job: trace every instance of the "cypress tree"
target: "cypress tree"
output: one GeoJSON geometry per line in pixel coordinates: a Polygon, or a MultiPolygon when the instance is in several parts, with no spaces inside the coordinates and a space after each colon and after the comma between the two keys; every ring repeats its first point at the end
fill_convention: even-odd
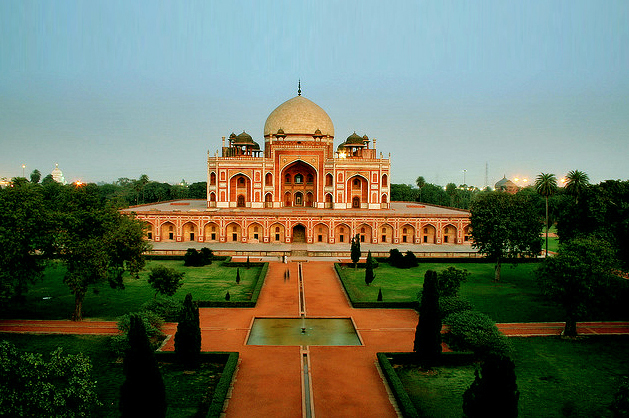
{"type": "Polygon", "coordinates": [[[375,278],[373,263],[373,259],[372,259],[370,251],[369,251],[366,262],[365,277],[365,281],[366,285],[370,285],[373,281],[375,278]]]}
{"type": "Polygon", "coordinates": [[[237,268],[236,283],[237,284],[239,284],[240,283],[240,279],[239,268],[237,268]]]}
{"type": "Polygon", "coordinates": [[[125,380],[121,388],[120,402],[119,407],[123,418],[144,416],[157,417],[165,417],[167,408],[166,401],[165,386],[156,360],[150,345],[142,319],[136,313],[130,316],[130,328],[128,334],[129,347],[126,352],[123,362],[123,368],[125,380]]]}
{"type": "Polygon", "coordinates": [[[480,372],[475,372],[476,378],[469,388],[463,394],[463,410],[467,418],[514,418],[518,416],[518,409],[519,393],[516,382],[515,365],[509,357],[497,355],[491,355],[485,359],[480,372]]]}
{"type": "Polygon", "coordinates": [[[360,236],[361,235],[357,234],[351,239],[350,256],[355,268],[356,268],[358,262],[360,258],[361,253],[360,244],[360,236]]]}
{"type": "Polygon", "coordinates": [[[380,287],[379,292],[377,297],[377,301],[383,301],[383,297],[382,292],[380,287]]]}
{"type": "Polygon", "coordinates": [[[193,303],[191,293],[188,293],[185,298],[182,312],[179,320],[175,337],[175,351],[180,362],[189,366],[195,366],[198,362],[199,356],[201,349],[201,334],[199,316],[199,308],[193,303]]]}
{"type": "Polygon", "coordinates": [[[442,325],[439,307],[439,294],[437,288],[437,273],[429,269],[425,275],[419,313],[419,318],[416,330],[413,350],[417,353],[419,359],[425,366],[430,367],[437,361],[442,351],[441,340],[441,331],[442,325]]]}
{"type": "Polygon", "coordinates": [[[228,290],[225,296],[225,300],[227,301],[230,301],[230,294],[228,290]]]}

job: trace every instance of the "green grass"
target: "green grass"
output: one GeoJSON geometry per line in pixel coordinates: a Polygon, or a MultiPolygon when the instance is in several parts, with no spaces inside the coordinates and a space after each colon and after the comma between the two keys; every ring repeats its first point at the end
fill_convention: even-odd
{"type": "MultiPolygon", "coordinates": [[[[124,279],[125,290],[114,290],[106,283],[91,287],[83,303],[83,318],[113,320],[126,313],[139,310],[142,304],[154,297],[155,292],[147,282],[149,273],[148,268],[160,264],[185,272],[184,284],[172,298],[183,300],[187,293],[192,293],[194,300],[224,301],[225,294],[228,290],[232,301],[249,301],[256,281],[262,267],[240,268],[241,281],[238,286],[235,282],[237,268],[220,266],[219,261],[205,267],[183,267],[183,261],[171,260],[148,261],[138,280],[126,275],[124,279]]],[[[57,263],[46,269],[44,279],[32,286],[26,296],[26,304],[0,310],[0,315],[5,318],[36,319],[69,319],[74,309],[74,297],[63,282],[65,269],[61,264],[57,263]]]]}
{"type": "MultiPolygon", "coordinates": [[[[518,388],[520,392],[519,417],[612,417],[608,407],[612,401],[620,377],[629,374],[629,363],[625,360],[629,349],[629,336],[600,336],[568,340],[554,337],[510,338],[513,344],[518,388]]],[[[436,417],[462,416],[462,394],[474,379],[474,366],[436,368],[435,373],[429,374],[412,365],[395,368],[415,406],[423,405],[427,416],[436,417]]]]}
{"type": "MultiPolygon", "coordinates": [[[[44,358],[57,347],[64,347],[64,353],[76,354],[81,352],[90,357],[93,367],[92,377],[98,382],[96,386],[98,398],[103,405],[94,410],[94,416],[105,417],[119,417],[118,404],[120,388],[124,380],[122,369],[122,363],[118,362],[112,356],[107,348],[107,337],[98,336],[35,335],[17,334],[0,334],[0,339],[11,341],[21,351],[44,353],[44,358]]],[[[204,363],[195,371],[186,371],[176,364],[170,363],[160,363],[160,367],[166,388],[168,409],[167,417],[175,418],[194,416],[201,402],[211,397],[220,378],[224,364],[212,363],[204,363]]]]}
{"type": "Polygon", "coordinates": [[[404,302],[416,300],[418,292],[422,289],[424,275],[427,270],[443,270],[449,266],[468,270],[471,274],[460,290],[460,296],[470,301],[475,309],[488,315],[496,322],[536,322],[561,321],[564,317],[562,310],[544,299],[535,283],[534,272],[538,265],[534,263],[517,265],[503,264],[500,283],[494,283],[494,263],[421,263],[419,267],[408,269],[398,269],[381,262],[376,270],[376,278],[370,287],[364,284],[365,270],[348,267],[341,270],[341,277],[352,301],[375,302],[380,288],[383,294],[383,302],[404,302]]]}

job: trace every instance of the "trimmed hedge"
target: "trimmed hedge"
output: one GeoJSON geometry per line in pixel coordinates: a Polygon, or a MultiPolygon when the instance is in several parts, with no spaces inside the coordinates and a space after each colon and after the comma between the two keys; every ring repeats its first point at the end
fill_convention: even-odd
{"type": "Polygon", "coordinates": [[[401,381],[392,366],[386,353],[377,353],[377,358],[382,371],[395,398],[403,417],[408,418],[419,418],[424,416],[419,414],[407,393],[401,381]]]}
{"type": "MultiPolygon", "coordinates": [[[[420,418],[425,417],[424,413],[415,407],[391,363],[392,359],[396,364],[417,364],[417,354],[413,352],[395,353],[385,353],[381,352],[376,355],[381,369],[395,398],[403,417],[408,418],[420,418]]],[[[474,354],[469,352],[445,352],[440,355],[438,366],[457,366],[471,364],[476,361],[474,354]]]]}
{"type": "MultiPolygon", "coordinates": [[[[224,362],[225,364],[221,377],[215,389],[214,393],[206,418],[217,418],[221,415],[226,398],[238,364],[239,356],[239,352],[202,352],[199,357],[201,362],[211,363],[212,362],[224,362]]],[[[175,352],[161,352],[157,351],[155,354],[157,362],[170,362],[175,363],[178,361],[175,352]]]]}

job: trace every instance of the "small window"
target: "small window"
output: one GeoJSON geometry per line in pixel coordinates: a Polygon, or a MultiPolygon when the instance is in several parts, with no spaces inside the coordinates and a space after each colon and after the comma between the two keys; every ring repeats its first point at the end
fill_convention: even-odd
{"type": "Polygon", "coordinates": [[[291,182],[291,178],[290,174],[286,174],[285,177],[285,183],[290,184],[291,182]]]}
{"type": "Polygon", "coordinates": [[[171,231],[169,234],[169,239],[172,240],[174,239],[174,235],[171,231]]]}
{"type": "Polygon", "coordinates": [[[256,225],[253,230],[254,232],[258,232],[258,228],[256,225]]]}
{"type": "Polygon", "coordinates": [[[237,226],[233,226],[232,229],[233,232],[237,232],[237,228],[238,230],[237,226]]]}
{"type": "Polygon", "coordinates": [[[280,231],[280,227],[276,227],[275,230],[276,233],[279,233],[280,231]]]}
{"type": "Polygon", "coordinates": [[[190,238],[190,241],[194,241],[195,237],[195,235],[193,232],[189,234],[190,238]]]}
{"type": "Polygon", "coordinates": [[[450,236],[446,235],[444,237],[444,243],[448,243],[448,239],[449,237],[450,236]]]}
{"type": "Polygon", "coordinates": [[[407,232],[407,228],[403,228],[403,234],[406,234],[407,232]]]}
{"type": "Polygon", "coordinates": [[[340,235],[339,238],[339,242],[344,242],[344,235],[340,235]]]}
{"type": "Polygon", "coordinates": [[[319,233],[323,232],[323,231],[322,227],[319,227],[318,230],[319,233]]]}
{"type": "Polygon", "coordinates": [[[386,235],[382,235],[382,240],[380,241],[385,242],[386,242],[386,235]]]}
{"type": "Polygon", "coordinates": [[[428,233],[428,229],[426,228],[425,227],[423,231],[425,235],[426,234],[428,233]]]}
{"type": "Polygon", "coordinates": [[[363,226],[361,229],[361,233],[364,234],[365,233],[365,229],[363,226]]]}
{"type": "Polygon", "coordinates": [[[237,235],[237,233],[233,233],[232,236],[232,241],[236,241],[238,240],[237,235]]]}
{"type": "Polygon", "coordinates": [[[307,179],[307,183],[313,183],[313,178],[312,174],[308,174],[307,179]]]}
{"type": "Polygon", "coordinates": [[[216,231],[216,227],[214,226],[212,226],[211,229],[212,232],[215,232],[216,231]]]}
{"type": "Polygon", "coordinates": [[[277,234],[276,232],[275,236],[275,240],[278,241],[280,240],[280,234],[277,234]]]}
{"type": "Polygon", "coordinates": [[[150,241],[152,238],[152,232],[148,232],[147,237],[150,241]]]}
{"type": "Polygon", "coordinates": [[[365,237],[364,235],[360,235],[360,240],[361,242],[365,242],[365,237]]]}
{"type": "Polygon", "coordinates": [[[256,233],[254,233],[254,239],[257,239],[255,240],[260,239],[258,237],[260,236],[256,233]]]}
{"type": "Polygon", "coordinates": [[[382,233],[386,233],[386,228],[383,227],[382,229],[382,233]]]}
{"type": "Polygon", "coordinates": [[[245,180],[244,177],[239,177],[238,179],[238,183],[239,185],[243,185],[245,184],[245,180]]]}
{"type": "Polygon", "coordinates": [[[212,241],[216,240],[216,233],[212,233],[211,236],[211,240],[214,240],[212,241]]]}
{"type": "Polygon", "coordinates": [[[303,175],[299,174],[296,174],[294,178],[294,179],[295,184],[302,184],[303,182],[303,175]]]}
{"type": "Polygon", "coordinates": [[[344,233],[344,228],[342,227],[340,227],[339,230],[340,233],[344,233]]]}
{"type": "Polygon", "coordinates": [[[318,242],[322,242],[323,241],[323,237],[320,233],[318,236],[318,242]]]}
{"type": "Polygon", "coordinates": [[[408,236],[404,235],[402,237],[402,242],[406,243],[407,241],[407,237],[408,236]]]}

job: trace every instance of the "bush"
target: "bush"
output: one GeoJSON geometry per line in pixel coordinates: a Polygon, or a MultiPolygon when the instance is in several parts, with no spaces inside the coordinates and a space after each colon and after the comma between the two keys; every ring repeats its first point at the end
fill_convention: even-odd
{"type": "Polygon", "coordinates": [[[110,348],[113,354],[119,357],[123,356],[127,349],[129,348],[128,337],[132,315],[137,315],[142,321],[152,349],[155,350],[160,347],[165,335],[161,330],[163,323],[162,318],[154,312],[148,311],[143,311],[136,313],[131,313],[123,315],[118,319],[117,327],[121,334],[110,337],[110,348]]]}
{"type": "Polygon", "coordinates": [[[211,264],[213,258],[213,254],[211,250],[205,247],[204,247],[199,251],[193,248],[189,248],[184,256],[184,266],[199,267],[211,264]]]}
{"type": "Polygon", "coordinates": [[[620,382],[618,391],[615,393],[613,401],[610,408],[613,412],[613,418],[625,418],[629,417],[629,376],[623,376],[620,382]]]}
{"type": "Polygon", "coordinates": [[[397,249],[391,249],[389,252],[388,264],[394,267],[401,268],[403,267],[404,263],[404,257],[401,252],[397,249]]]}
{"type": "Polygon", "coordinates": [[[76,417],[91,416],[92,409],[100,404],[97,398],[96,389],[96,383],[91,377],[92,366],[89,358],[82,354],[74,355],[63,355],[62,348],[58,348],[50,354],[50,359],[46,360],[40,353],[22,353],[17,350],[14,345],[6,341],[0,341],[0,401],[0,415],[16,417],[76,417]]]}
{"type": "Polygon", "coordinates": [[[464,282],[470,274],[466,269],[459,269],[452,266],[438,273],[438,288],[440,296],[444,297],[457,296],[462,282],[464,282]]]}
{"type": "Polygon", "coordinates": [[[181,301],[173,298],[160,298],[156,299],[152,299],[148,301],[141,306],[141,311],[149,311],[158,315],[163,321],[170,322],[177,322],[181,313],[183,306],[181,301]]]}
{"type": "Polygon", "coordinates": [[[441,340],[441,335],[442,323],[439,310],[439,295],[437,289],[437,273],[429,269],[425,274],[421,303],[419,313],[419,318],[416,330],[413,351],[417,352],[419,359],[424,366],[430,367],[436,363],[442,351],[441,340]]]}
{"type": "Polygon", "coordinates": [[[450,296],[448,297],[440,297],[439,302],[440,314],[442,319],[443,319],[452,314],[457,313],[464,311],[468,311],[473,309],[472,304],[468,300],[450,296]]]}
{"type": "Polygon", "coordinates": [[[479,356],[483,356],[491,354],[508,355],[511,350],[509,342],[506,336],[499,331],[494,322],[490,317],[482,313],[471,310],[450,314],[444,319],[444,323],[450,327],[443,338],[452,349],[462,351],[472,351],[479,356]]]}
{"type": "Polygon", "coordinates": [[[407,251],[403,259],[403,268],[411,268],[416,267],[418,266],[418,262],[416,257],[413,252],[409,250],[410,251],[407,251]]]}

